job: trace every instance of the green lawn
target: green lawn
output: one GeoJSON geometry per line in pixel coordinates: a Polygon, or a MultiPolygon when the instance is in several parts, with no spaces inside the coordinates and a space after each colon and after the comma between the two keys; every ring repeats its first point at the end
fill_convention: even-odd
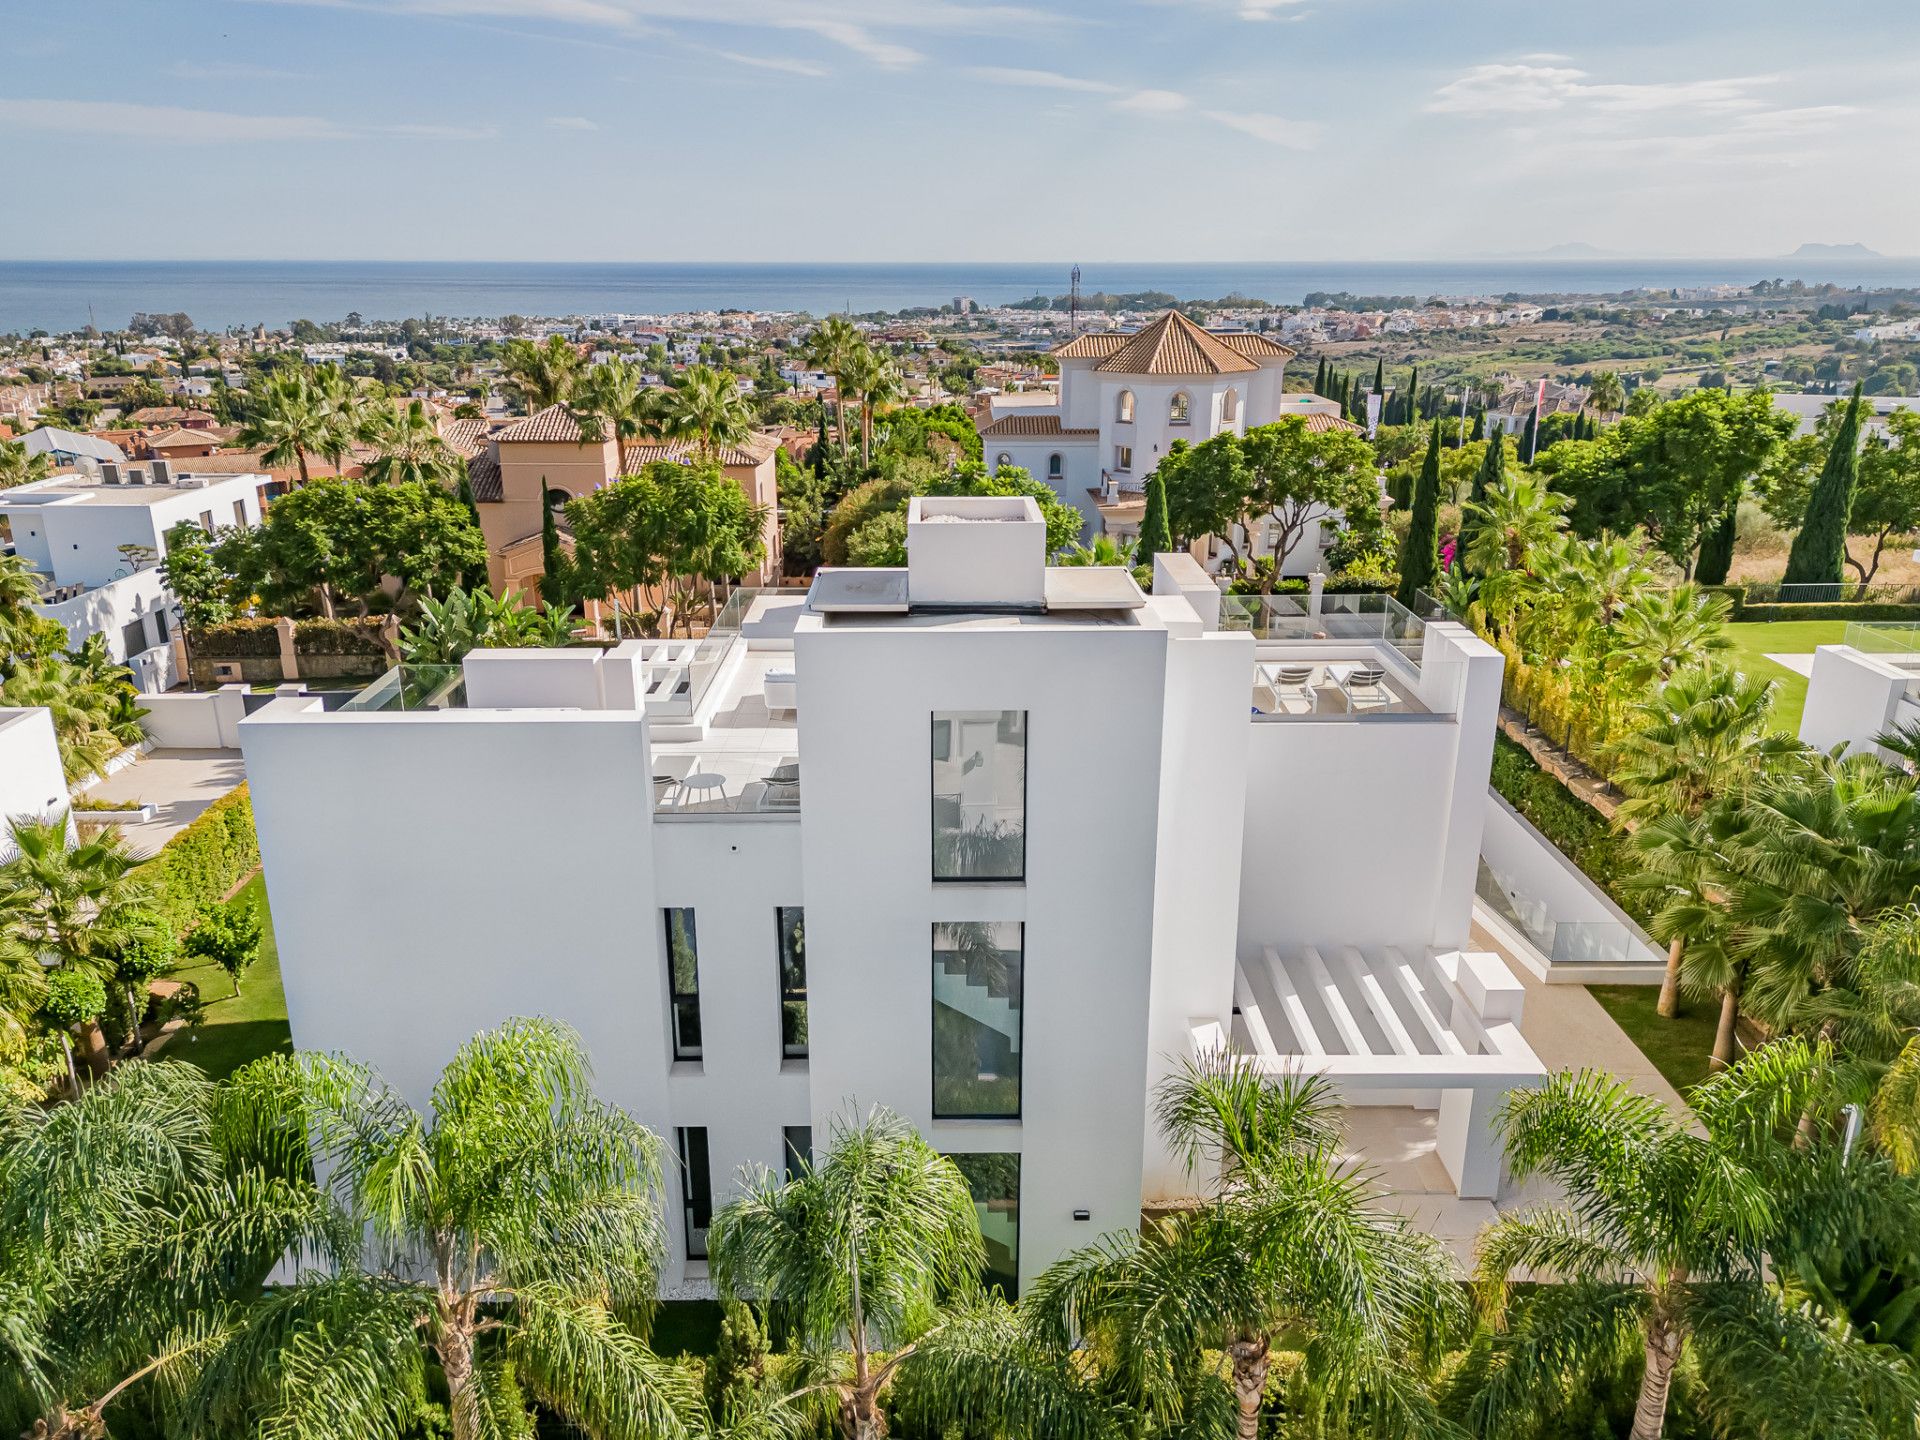
{"type": "Polygon", "coordinates": [[[1729,659],[1747,675],[1779,682],[1775,712],[1776,728],[1797,736],[1807,690],[1807,678],[1765,658],[1769,653],[1810,655],[1818,645],[1841,643],[1848,622],[1843,620],[1811,621],[1745,622],[1730,624],[1725,629],[1734,643],[1729,659]]]}
{"type": "Polygon", "coordinates": [[[199,966],[179,971],[173,978],[194,982],[206,1002],[204,1021],[197,1034],[180,1034],[171,1039],[161,1054],[191,1061],[216,1078],[223,1078],[242,1065],[269,1053],[290,1053],[292,1048],[275,938],[262,874],[256,874],[235,897],[235,902],[251,901],[259,910],[265,923],[260,959],[243,978],[239,997],[232,996],[230,978],[216,966],[199,966]]]}
{"type": "Polygon", "coordinates": [[[1717,1007],[1708,1002],[1682,1000],[1680,1014],[1669,1020],[1656,1014],[1660,986],[1653,985],[1588,986],[1589,991],[1662,1075],[1684,1096],[1689,1088],[1707,1077],[1717,1023],[1717,1007]]]}

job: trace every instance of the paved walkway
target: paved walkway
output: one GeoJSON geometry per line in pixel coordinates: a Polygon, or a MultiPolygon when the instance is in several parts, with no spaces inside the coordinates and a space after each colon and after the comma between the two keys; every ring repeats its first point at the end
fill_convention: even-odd
{"type": "Polygon", "coordinates": [[[1814,658],[1812,653],[1767,653],[1765,658],[1789,670],[1804,676],[1811,677],[1814,658]]]}
{"type": "MultiPolygon", "coordinates": [[[[132,854],[148,859],[213,802],[246,780],[241,751],[221,749],[158,749],[85,792],[95,799],[152,803],[159,809],[152,822],[121,826],[132,854]]],[[[76,816],[84,822],[87,813],[81,810],[76,816]]]]}

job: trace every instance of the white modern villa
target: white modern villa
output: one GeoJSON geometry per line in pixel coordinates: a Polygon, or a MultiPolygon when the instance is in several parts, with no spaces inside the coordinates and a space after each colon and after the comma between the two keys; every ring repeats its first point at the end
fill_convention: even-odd
{"type": "MultiPolygon", "coordinates": [[[[1018,465],[1049,484],[1063,501],[1081,509],[1086,535],[1135,533],[1144,509],[1144,483],[1177,440],[1196,446],[1224,432],[1238,433],[1297,414],[1313,425],[1348,426],[1335,403],[1304,394],[1283,395],[1285,364],[1296,352],[1259,333],[1206,330],[1174,309],[1140,330],[1084,333],[1050,351],[1060,367],[1057,391],[1015,394],[990,401],[991,417],[980,429],[989,470],[1018,465]]],[[[1316,524],[1289,557],[1288,574],[1306,574],[1320,558],[1319,528],[1316,524]]]]}
{"type": "MultiPolygon", "coordinates": [[[[599,1090],[669,1139],[678,1159],[669,1289],[701,1283],[707,1221],[744,1166],[794,1167],[855,1107],[892,1106],[959,1162],[973,1184],[998,1272],[1027,1281],[1060,1255],[1196,1189],[1160,1145],[1150,1116],[1153,1087],[1187,1058],[1231,1043],[1273,1070],[1325,1073],[1353,1105],[1394,1114],[1446,1198],[1494,1196],[1501,1169],[1489,1118],[1507,1091],[1544,1073],[1519,1029],[1522,982],[1470,938],[1502,664],[1497,652],[1457,624],[1418,622],[1384,598],[1229,600],[1190,556],[1158,556],[1150,595],[1125,570],[1048,567],[1040,511],[1026,498],[913,500],[903,569],[822,569],[808,592],[739,591],[701,640],[633,640],[604,649],[478,651],[460,667],[396,671],[332,712],[313,697],[276,699],[240,723],[295,1044],[370,1061],[417,1105],[461,1041],[514,1015],[549,1014],[575,1025],[591,1048],[599,1090]]],[[[1189,388],[1190,405],[1218,405],[1224,386],[1189,388]]]]}
{"type": "Polygon", "coordinates": [[[136,687],[146,693],[161,693],[178,681],[170,616],[174,601],[156,564],[164,556],[166,531],[185,521],[211,532],[218,527],[257,527],[261,516],[260,488],[271,481],[266,473],[195,475],[186,466],[156,460],[142,463],[97,462],[0,493],[0,514],[16,552],[39,577],[43,597],[36,609],[65,626],[74,648],[96,633],[105,639],[111,659],[130,667],[136,687]]]}

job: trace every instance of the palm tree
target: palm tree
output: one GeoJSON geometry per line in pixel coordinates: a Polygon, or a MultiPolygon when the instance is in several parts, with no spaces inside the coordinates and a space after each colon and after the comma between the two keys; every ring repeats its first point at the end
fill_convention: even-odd
{"type": "Polygon", "coordinates": [[[657,431],[658,395],[644,384],[639,368],[619,359],[589,368],[574,390],[571,402],[585,442],[595,444],[611,439],[616,449],[616,474],[621,468],[626,441],[657,431]]]}
{"type": "MultiPolygon", "coordinates": [[[[1033,1379],[1043,1373],[1070,1390],[1066,1372],[1056,1364],[1000,1369],[1019,1343],[1011,1326],[974,1298],[986,1257],[976,1210],[965,1178],[896,1114],[877,1108],[860,1120],[836,1119],[829,1147],[812,1168],[782,1185],[763,1169],[746,1177],[744,1192],[715,1215],[708,1235],[714,1278],[723,1296],[778,1308],[803,1359],[803,1386],[778,1402],[789,1413],[828,1400],[845,1440],[875,1440],[886,1432],[880,1398],[896,1380],[909,1387],[921,1371],[921,1404],[935,1410],[959,1406],[961,1388],[978,1404],[991,1402],[996,1375],[1001,1396],[1037,1392],[1033,1379]]],[[[1063,1436],[1079,1433],[1066,1421],[1076,1408],[1054,1389],[1042,1408],[1061,1422],[1063,1436]]]]}
{"type": "Polygon", "coordinates": [[[44,616],[35,608],[41,599],[40,582],[23,557],[13,554],[0,554],[0,680],[8,677],[19,663],[50,653],[64,645],[67,638],[64,626],[44,616]]]}
{"type": "Polygon", "coordinates": [[[29,452],[23,440],[0,440],[0,490],[48,478],[52,472],[51,456],[43,452],[29,452]]]}
{"type": "Polygon", "coordinates": [[[1595,375],[1589,391],[1588,403],[1593,410],[1602,414],[1618,413],[1624,409],[1625,401],[1624,385],[1618,373],[1613,371],[1603,371],[1595,375]]]}
{"type": "Polygon", "coordinates": [[[367,396],[339,366],[323,363],[313,369],[313,388],[325,422],[324,436],[318,448],[332,462],[336,475],[345,476],[347,463],[355,443],[363,440],[382,419],[371,407],[367,396]]]}
{"type": "Polygon", "coordinates": [[[897,369],[889,357],[862,343],[841,358],[837,379],[843,395],[857,396],[861,415],[861,463],[864,470],[871,464],[871,442],[873,411],[876,401],[892,398],[898,394],[900,381],[897,369]]]}
{"type": "Polygon", "coordinates": [[[1057,1263],[1038,1279],[1021,1306],[1041,1335],[1063,1344],[1082,1334],[1119,1381],[1124,1402],[1172,1429],[1216,1408],[1222,1377],[1204,1371],[1203,1351],[1224,1354],[1239,1440],[1255,1440],[1273,1348],[1283,1340],[1306,1353],[1301,1383],[1320,1402],[1358,1403],[1367,1413],[1355,1423],[1368,1434],[1457,1434],[1434,1407],[1411,1358],[1428,1352],[1458,1306],[1449,1265],[1437,1243],[1383,1204],[1368,1177],[1342,1167],[1334,1093],[1322,1078],[1270,1077],[1245,1057],[1220,1052],[1183,1066],[1157,1093],[1159,1127],[1190,1168],[1218,1177],[1205,1203],[1141,1230],[1116,1234],[1057,1263]]]}
{"type": "Polygon", "coordinates": [[[390,1434],[389,1408],[413,1389],[428,1354],[447,1382],[453,1440],[532,1433],[524,1387],[598,1440],[642,1434],[668,1440],[699,1430],[700,1389],[683,1370],[654,1356],[618,1316],[644,1316],[654,1304],[662,1245],[659,1140],[626,1113],[593,1098],[585,1048],[570,1027],[540,1019],[511,1021],[464,1044],[440,1076],[426,1117],[417,1113],[366,1067],[338,1056],[270,1057],[246,1069],[236,1082],[258,1123],[312,1135],[328,1194],[368,1237],[361,1266],[308,1276],[252,1310],[203,1375],[194,1414],[204,1432],[390,1434]]]}
{"type": "Polygon", "coordinates": [[[1490,577],[1503,572],[1524,570],[1529,552],[1550,542],[1566,528],[1565,511],[1571,506],[1570,498],[1548,489],[1542,481],[1524,473],[1508,472],[1503,484],[1487,493],[1484,503],[1469,506],[1476,518],[1468,561],[1477,574],[1490,577]]]}
{"type": "Polygon", "coordinates": [[[1500,1117],[1516,1180],[1544,1173],[1563,1189],[1565,1203],[1505,1215],[1482,1235],[1476,1286],[1483,1309],[1501,1329],[1488,1379],[1476,1403],[1476,1433],[1497,1433],[1509,1413],[1534,1413],[1554,1382],[1637,1343],[1644,1362],[1629,1440],[1660,1440],[1674,1372],[1689,1351],[1723,1393],[1716,1403],[1725,1411],[1759,1403],[1774,1415],[1804,1413],[1760,1431],[1738,1422],[1722,1433],[1883,1435],[1870,1421],[1890,1409],[1911,1426],[1916,1385],[1904,1366],[1879,1369],[1843,1331],[1831,1330],[1768,1284],[1768,1253],[1840,1242],[1862,1207],[1837,1145],[1788,1143],[1811,1098],[1805,1074],[1761,1050],[1695,1089],[1692,1104],[1699,1131],[1655,1100],[1604,1074],[1561,1072],[1537,1089],[1513,1092],[1500,1117]],[[1510,1280],[1516,1272],[1561,1282],[1544,1288],[1508,1330],[1510,1280]],[[1807,1423],[1806,1413],[1825,1415],[1826,1423],[1807,1423]]]}
{"type": "Polygon", "coordinates": [[[731,373],[702,365],[690,366],[679,384],[666,397],[661,421],[667,433],[677,438],[694,440],[697,454],[705,461],[716,462],[720,449],[744,440],[751,432],[753,415],[731,373]]]}
{"type": "Polygon", "coordinates": [[[289,367],[274,371],[258,387],[249,417],[238,434],[240,445],[262,449],[262,460],[271,467],[296,463],[302,486],[310,481],[308,454],[325,453],[333,442],[335,422],[311,373],[304,367],[289,367]]]}
{"type": "MultiPolygon", "coordinates": [[[[1629,796],[1619,811],[1622,821],[1638,825],[1633,842],[1647,866],[1633,881],[1662,907],[1653,927],[1669,941],[1668,965],[1656,1009],[1663,1017],[1676,1015],[1685,942],[1711,932],[1717,917],[1708,906],[1702,909],[1700,858],[1708,852],[1710,828],[1699,821],[1709,804],[1736,799],[1747,784],[1763,776],[1783,774],[1807,755],[1801,744],[1771,727],[1775,686],[1717,664],[1684,668],[1637,703],[1628,719],[1626,738],[1614,746],[1613,782],[1629,796]],[[1673,824],[1638,824],[1673,817],[1673,824]]],[[[1738,1001],[1729,977],[1723,977],[1722,1012],[1738,1001]]],[[[1731,1025],[1726,1026],[1725,1053],[1715,1044],[1720,1063],[1730,1059],[1731,1025]]]]}
{"type": "Polygon", "coordinates": [[[92,837],[70,845],[67,818],[41,821],[19,817],[8,824],[16,854],[0,866],[0,926],[29,946],[51,967],[86,969],[108,979],[113,972],[117,950],[138,929],[151,887],[134,872],[135,863],[118,828],[104,828],[92,837]]]}
{"type": "Polygon", "coordinates": [[[378,452],[365,468],[365,479],[375,483],[419,482],[455,489],[464,475],[464,464],[443,438],[436,423],[421,401],[414,399],[404,409],[382,408],[373,413],[365,434],[378,452]]]}
{"type": "Polygon", "coordinates": [[[847,455],[848,443],[844,406],[851,389],[844,378],[851,366],[859,362],[854,358],[866,347],[864,339],[846,316],[833,313],[821,321],[808,338],[805,351],[809,361],[835,378],[839,401],[836,417],[836,426],[842,458],[847,455]]]}
{"type": "Polygon", "coordinates": [[[95,1440],[108,1434],[107,1409],[143,1385],[165,1397],[185,1385],[284,1254],[317,1252],[339,1260],[352,1252],[358,1233],[339,1227],[306,1176],[306,1159],[265,1130],[238,1123],[229,1093],[192,1065],[164,1061],[123,1066],[67,1105],[17,1108],[0,1116],[0,1293],[7,1297],[0,1369],[0,1415],[45,1440],[95,1440]]]}
{"type": "Polygon", "coordinates": [[[20,708],[44,707],[51,713],[64,771],[71,782],[87,774],[104,775],[106,763],[128,743],[123,700],[131,690],[123,667],[98,668],[86,663],[98,651],[85,648],[71,655],[45,654],[13,665],[12,671],[0,685],[0,704],[20,708]]]}
{"type": "Polygon", "coordinates": [[[1055,558],[1053,564],[1080,567],[1129,567],[1132,563],[1132,546],[1103,532],[1094,537],[1091,545],[1077,545],[1055,558]]]}
{"type": "Polygon", "coordinates": [[[1731,605],[1724,595],[1702,591],[1689,581],[1669,588],[1651,588],[1633,597],[1618,616],[1619,646],[1626,654],[1628,662],[1624,674],[1629,683],[1644,685],[1665,680],[1683,667],[1706,661],[1712,653],[1730,649],[1733,643],[1723,630],[1731,605]]]}
{"type": "Polygon", "coordinates": [[[561,335],[553,334],[541,345],[522,339],[508,339],[501,351],[502,371],[508,391],[529,414],[569,400],[577,382],[582,363],[579,352],[561,335]]]}

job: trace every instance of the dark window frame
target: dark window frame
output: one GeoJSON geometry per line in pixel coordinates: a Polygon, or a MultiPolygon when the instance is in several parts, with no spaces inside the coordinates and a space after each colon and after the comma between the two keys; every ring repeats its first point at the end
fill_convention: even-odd
{"type": "Polygon", "coordinates": [[[781,1130],[781,1143],[786,1183],[791,1183],[810,1170],[813,1164],[812,1137],[812,1125],[783,1126],[781,1130]],[[796,1138],[803,1134],[806,1139],[806,1148],[803,1154],[796,1143],[796,1138]]]}
{"type": "Polygon", "coordinates": [[[676,1150],[681,1172],[684,1239],[687,1260],[705,1260],[709,1256],[704,1234],[710,1229],[713,1212],[710,1136],[707,1126],[678,1126],[676,1130],[676,1150]],[[697,1134],[699,1138],[700,1164],[696,1166],[691,1155],[692,1139],[697,1134]],[[703,1238],[696,1239],[696,1230],[703,1238]],[[704,1208],[704,1220],[699,1219],[704,1208]]]}
{"type": "Polygon", "coordinates": [[[776,906],[776,978],[778,994],[782,1060],[806,1060],[810,1055],[808,1022],[809,1016],[806,966],[804,906],[776,906]],[[788,940],[787,917],[790,913],[798,916],[799,949],[798,960],[799,984],[797,990],[790,986],[788,972],[788,940]],[[788,1005],[799,1005],[802,1037],[797,1043],[788,1039],[788,1005]]]}
{"type": "Polygon", "coordinates": [[[933,922],[929,931],[929,1093],[931,1118],[935,1121],[993,1121],[1020,1124],[1024,1118],[1025,994],[1026,957],[1024,920],[997,920],[993,921],[955,921],[933,922]],[[935,1030],[940,999],[937,986],[933,982],[940,952],[936,942],[940,928],[963,924],[1011,925],[1017,928],[1020,963],[1017,1046],[1020,1067],[1016,1084],[1016,1104],[1011,1112],[969,1112],[943,1111],[940,1106],[938,1057],[935,1030]]]}
{"type": "Polygon", "coordinates": [[[1031,737],[1031,710],[1003,710],[996,711],[930,711],[928,812],[929,872],[931,881],[937,885],[1024,885],[1027,880],[1028,845],[1030,836],[1029,811],[1031,737]],[[1021,771],[1020,811],[1021,825],[1020,867],[1018,875],[941,875],[938,870],[938,848],[934,841],[937,823],[935,811],[938,779],[936,767],[953,754],[955,717],[985,715],[991,712],[1003,718],[1012,713],[1020,716],[1022,766],[1021,771]],[[943,751],[934,739],[943,724],[947,727],[947,741],[943,751]]]}
{"type": "Polygon", "coordinates": [[[667,906],[662,909],[665,975],[668,988],[670,1037],[673,1059],[678,1061],[701,1061],[704,1056],[704,1037],[701,1022],[697,928],[694,907],[667,906]],[[675,974],[675,952],[674,919],[675,915],[684,915],[686,940],[693,957],[693,988],[689,991],[679,991],[675,974]],[[694,1036],[690,1046],[684,1042],[683,1004],[690,1005],[694,1029],[694,1036]]]}

